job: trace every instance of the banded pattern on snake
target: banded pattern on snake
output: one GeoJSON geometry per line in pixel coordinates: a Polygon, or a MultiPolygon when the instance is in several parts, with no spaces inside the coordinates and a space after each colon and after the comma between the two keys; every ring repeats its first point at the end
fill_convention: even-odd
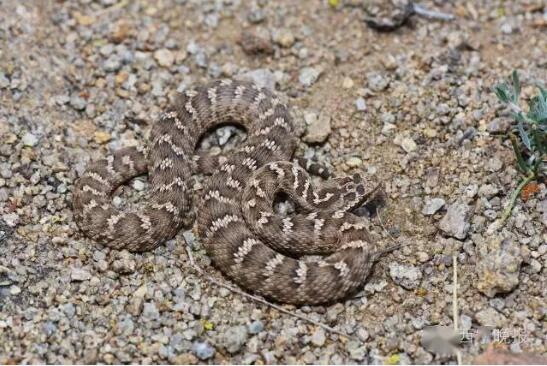
{"type": "Polygon", "coordinates": [[[273,92],[248,82],[229,80],[219,80],[202,87],[185,91],[171,109],[165,112],[153,126],[148,149],[125,148],[104,159],[92,163],[77,182],[73,193],[75,218],[86,235],[112,248],[139,251],[151,250],[177,234],[191,209],[192,194],[189,181],[194,170],[193,158],[199,139],[207,131],[226,122],[241,124],[246,130],[248,136],[243,146],[229,156],[206,181],[197,213],[198,231],[213,262],[223,273],[244,288],[279,302],[297,304],[316,304],[335,301],[345,297],[363,284],[380,252],[370,240],[363,219],[351,213],[352,209],[362,206],[378,191],[378,185],[365,180],[359,175],[333,179],[316,189],[311,183],[308,173],[296,164],[289,162],[296,148],[293,125],[288,109],[273,92]],[[133,210],[119,210],[112,205],[111,195],[118,187],[132,178],[146,173],[149,177],[150,187],[146,203],[133,210]],[[295,216],[282,217],[274,212],[273,201],[280,190],[288,194],[301,210],[295,216]],[[322,255],[318,259],[306,255],[322,255]]]}

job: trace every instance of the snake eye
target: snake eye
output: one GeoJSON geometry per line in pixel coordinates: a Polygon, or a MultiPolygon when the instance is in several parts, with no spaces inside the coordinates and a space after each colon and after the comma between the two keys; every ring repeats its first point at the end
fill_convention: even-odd
{"type": "Polygon", "coordinates": [[[362,181],[362,176],[361,178],[360,174],[356,173],[353,176],[353,182],[356,183],[360,183],[358,182],[362,181]]]}
{"type": "Polygon", "coordinates": [[[344,195],[344,199],[347,201],[354,201],[356,199],[356,195],[355,192],[351,192],[349,193],[348,193],[344,195]]]}

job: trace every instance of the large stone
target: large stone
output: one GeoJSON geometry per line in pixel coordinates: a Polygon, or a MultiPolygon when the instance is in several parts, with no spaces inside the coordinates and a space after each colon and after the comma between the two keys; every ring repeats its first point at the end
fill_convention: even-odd
{"type": "Polygon", "coordinates": [[[303,138],[304,142],[309,143],[321,143],[325,141],[331,132],[331,121],[329,115],[322,115],[318,116],[314,113],[306,113],[304,117],[307,127],[306,134],[303,138]]]}
{"type": "Polygon", "coordinates": [[[292,33],[290,29],[276,29],[273,33],[273,41],[278,44],[282,47],[286,48],[290,48],[295,42],[295,37],[293,33],[292,33]]]}
{"type": "Polygon", "coordinates": [[[445,200],[441,198],[430,198],[432,199],[427,199],[422,210],[422,214],[427,215],[433,215],[445,205],[445,200]]]}
{"type": "Polygon", "coordinates": [[[323,328],[317,328],[317,329],[314,333],[311,338],[311,342],[316,346],[318,347],[322,347],[324,344],[326,340],[326,337],[325,332],[323,328]]]}
{"type": "Polygon", "coordinates": [[[419,268],[412,266],[403,265],[396,263],[391,263],[389,267],[390,271],[390,275],[394,282],[407,289],[411,290],[417,288],[420,284],[422,277],[422,273],[419,268]]]}
{"type": "Polygon", "coordinates": [[[38,141],[38,138],[33,134],[29,132],[27,132],[22,138],[23,145],[25,146],[32,147],[36,145],[38,141]]]}
{"type": "Polygon", "coordinates": [[[195,342],[193,345],[192,350],[193,352],[199,359],[204,360],[211,358],[215,353],[215,349],[212,347],[206,342],[195,342]]]}
{"type": "Polygon", "coordinates": [[[170,50],[166,49],[160,49],[156,51],[155,50],[154,57],[159,65],[164,67],[168,67],[172,66],[175,60],[175,56],[174,55],[170,50]]]}
{"type": "Polygon", "coordinates": [[[228,328],[221,336],[221,342],[225,349],[230,353],[236,353],[242,349],[246,342],[248,338],[248,331],[246,326],[240,325],[241,326],[236,326],[228,328]]]}
{"type": "Polygon", "coordinates": [[[454,237],[461,240],[465,239],[469,230],[470,226],[469,220],[470,212],[470,208],[466,203],[454,202],[448,209],[446,214],[441,221],[439,226],[441,230],[450,236],[454,237]]]}
{"type": "Polygon", "coordinates": [[[520,254],[520,249],[518,245],[510,239],[502,239],[499,237],[494,237],[487,242],[482,248],[478,248],[479,256],[479,260],[476,266],[477,277],[476,288],[490,298],[499,293],[507,293],[513,290],[519,283],[519,272],[522,261],[520,254]]]}
{"type": "Polygon", "coordinates": [[[158,320],[160,317],[160,313],[156,306],[157,305],[153,302],[147,302],[149,303],[144,303],[144,305],[142,313],[142,317],[145,321],[150,320],[158,320]]]}
{"type": "Polygon", "coordinates": [[[321,74],[322,73],[322,69],[321,68],[313,67],[305,67],[300,70],[299,76],[299,80],[300,84],[306,87],[308,87],[315,83],[321,74]]]}
{"type": "Polygon", "coordinates": [[[476,313],[475,316],[476,319],[479,324],[488,327],[492,327],[497,329],[501,329],[505,324],[507,320],[505,316],[494,309],[489,307],[476,313]]]}
{"type": "Polygon", "coordinates": [[[388,87],[389,83],[389,79],[383,75],[381,74],[372,72],[366,75],[369,88],[373,91],[378,92],[382,91],[388,87]]]}
{"type": "Polygon", "coordinates": [[[71,272],[71,277],[72,281],[86,281],[90,279],[91,279],[91,275],[87,270],[80,268],[73,268],[71,272]]]}
{"type": "Polygon", "coordinates": [[[274,73],[268,69],[262,68],[260,69],[251,70],[240,75],[240,78],[246,80],[254,82],[257,86],[266,88],[271,90],[275,90],[276,79],[274,73]]]}

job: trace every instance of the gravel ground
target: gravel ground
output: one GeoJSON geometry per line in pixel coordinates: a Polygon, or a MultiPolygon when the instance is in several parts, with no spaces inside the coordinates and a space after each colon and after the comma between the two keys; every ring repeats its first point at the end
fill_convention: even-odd
{"type": "MultiPolygon", "coordinates": [[[[547,187],[540,182],[539,192],[518,204],[504,229],[491,227],[519,180],[509,143],[498,136],[509,128],[510,117],[491,92],[492,85],[517,68],[525,84],[547,79],[546,7],[544,1],[424,1],[424,6],[456,15],[455,22],[438,22],[416,17],[395,32],[377,33],[362,22],[366,12],[375,13],[369,2],[343,0],[338,8],[330,8],[325,1],[199,0],[127,1],[123,0],[31,1],[0,0],[0,363],[198,363],[456,363],[455,355],[437,355],[420,343],[423,328],[429,325],[452,325],[453,256],[457,257],[459,276],[459,327],[469,332],[483,325],[520,334],[505,341],[512,352],[546,352],[547,187]],[[384,180],[388,199],[381,215],[383,223],[403,247],[381,258],[363,291],[349,301],[328,306],[285,308],[352,335],[343,337],[214,285],[189,266],[185,238],[197,262],[209,274],[222,281],[190,229],[151,253],[139,254],[110,250],[84,238],[75,224],[71,208],[71,189],[89,161],[125,145],[143,143],[150,125],[178,90],[219,77],[248,77],[287,96],[304,136],[298,154],[320,160],[338,174],[361,171],[384,180]]],[[[462,358],[467,363],[486,348],[495,333],[463,343],[462,358]]],[[[137,201],[146,189],[145,178],[135,180],[115,200],[121,204],[137,201]]],[[[222,130],[207,140],[214,150],[226,144],[234,130],[222,130]]],[[[529,97],[535,92],[530,85],[522,90],[529,97]]]]}

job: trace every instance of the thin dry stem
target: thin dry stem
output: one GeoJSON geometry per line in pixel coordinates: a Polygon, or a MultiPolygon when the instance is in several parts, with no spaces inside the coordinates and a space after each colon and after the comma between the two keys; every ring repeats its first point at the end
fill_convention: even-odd
{"type": "Polygon", "coordinates": [[[402,247],[402,244],[397,242],[396,238],[388,231],[384,225],[382,218],[379,212],[378,208],[376,208],[376,214],[378,218],[379,223],[381,227],[388,236],[389,237],[392,244],[378,252],[377,255],[380,256],[384,254],[400,248],[402,247]]]}
{"type": "Polygon", "coordinates": [[[320,327],[331,333],[337,334],[344,337],[355,340],[358,340],[358,338],[333,328],[323,323],[314,320],[308,317],[294,313],[268,301],[260,297],[252,295],[220,281],[205,273],[195,262],[190,248],[186,245],[186,250],[192,267],[204,278],[209,282],[213,284],[227,289],[232,292],[250,299],[256,302],[260,303],[296,318],[300,319],[320,327]]]}
{"type": "MultiPolygon", "coordinates": [[[[457,273],[457,257],[454,253],[453,258],[453,319],[454,329],[457,334],[458,331],[458,301],[457,288],[458,284],[457,273]]],[[[458,365],[462,365],[462,358],[461,351],[457,349],[456,354],[458,365]]]]}
{"type": "Polygon", "coordinates": [[[432,10],[426,8],[421,5],[415,4],[413,4],[413,8],[414,12],[416,15],[431,19],[446,21],[450,21],[455,19],[455,16],[451,14],[432,10]]]}
{"type": "Polygon", "coordinates": [[[522,180],[512,194],[505,209],[504,210],[501,219],[501,226],[504,225],[511,215],[512,211],[516,204],[517,198],[518,200],[519,195],[526,185],[531,182],[536,178],[535,174],[531,173],[522,180]]]}

